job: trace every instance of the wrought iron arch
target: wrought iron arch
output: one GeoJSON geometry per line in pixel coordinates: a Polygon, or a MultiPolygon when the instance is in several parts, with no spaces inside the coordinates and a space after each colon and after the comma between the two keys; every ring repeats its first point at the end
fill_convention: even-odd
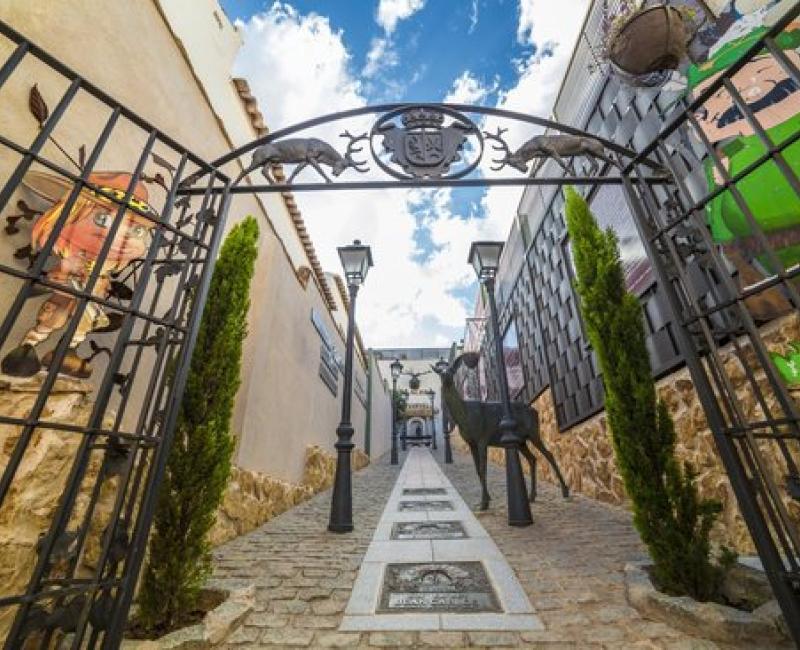
{"type": "MultiPolygon", "coordinates": [[[[241,170],[227,169],[233,181],[228,191],[232,194],[262,192],[354,190],[406,187],[446,187],[623,184],[619,170],[636,158],[638,153],[610,140],[566,124],[533,115],[480,105],[437,103],[395,103],[360,107],[314,118],[269,133],[224,155],[210,163],[214,169],[225,170],[238,160],[241,170]],[[351,140],[343,155],[330,143],[312,136],[296,137],[315,128],[368,115],[379,116],[367,131],[355,136],[346,129],[341,135],[351,140]],[[513,149],[502,135],[508,130],[499,126],[496,133],[487,132],[468,115],[472,114],[530,126],[539,130],[513,149]],[[388,179],[339,180],[338,175],[350,170],[363,173],[368,171],[369,160],[355,160],[354,153],[362,153],[368,143],[372,162],[388,179]],[[556,161],[565,174],[542,176],[533,164],[550,159],[556,161]],[[295,173],[307,167],[315,168],[322,182],[293,183],[295,173]],[[516,175],[499,177],[480,175],[481,163],[486,163],[487,152],[492,171],[516,169],[516,175]],[[270,170],[277,165],[296,165],[288,180],[277,181],[270,170]],[[244,184],[244,178],[260,167],[267,184],[244,184]],[[589,162],[588,172],[576,171],[570,162],[579,155],[589,162]],[[465,153],[470,137],[476,146],[465,153]],[[330,169],[335,181],[324,170],[325,165],[330,169]],[[451,167],[460,163],[462,168],[452,171],[451,167]],[[364,142],[358,149],[352,145],[364,142]]],[[[662,184],[668,181],[665,170],[657,163],[644,159],[641,163],[650,170],[643,182],[662,184]]],[[[203,193],[203,188],[195,185],[205,176],[199,173],[184,182],[179,194],[190,195],[203,193]]]]}
{"type": "MultiPolygon", "coordinates": [[[[756,221],[735,185],[766,161],[773,161],[798,195],[800,182],[784,162],[784,151],[800,139],[800,132],[778,144],[767,140],[762,158],[731,177],[707,141],[703,158],[718,167],[726,182],[699,200],[686,186],[680,151],[673,138],[681,129],[698,130],[693,111],[723,86],[737,98],[730,76],[766,47],[799,84],[800,72],[776,45],[775,38],[800,12],[800,2],[639,153],[576,128],[547,119],[494,108],[456,104],[389,104],[363,107],[319,117],[270,133],[209,163],[182,146],[0,21],[0,33],[15,45],[10,57],[0,65],[1,88],[25,60],[33,58],[67,83],[52,112],[40,110],[39,133],[26,145],[0,133],[0,147],[17,158],[0,189],[0,211],[6,208],[35,163],[61,178],[67,188],[53,208],[53,227],[38,257],[19,256],[30,264],[24,269],[0,262],[0,276],[17,284],[17,291],[0,325],[0,346],[8,341],[29,299],[42,291],[57,291],[74,305],[48,363],[42,367],[27,412],[0,416],[0,424],[19,432],[0,474],[0,509],[9,503],[21,463],[35,435],[58,435],[77,442],[62,495],[29,559],[32,567],[26,587],[0,599],[0,615],[14,615],[4,648],[17,648],[35,637],[43,647],[70,633],[73,647],[118,648],[143,559],[158,488],[162,478],[202,312],[231,199],[241,193],[427,187],[621,184],[677,324],[676,335],[743,515],[795,639],[800,642],[800,537],[787,511],[786,499],[800,500],[800,413],[772,364],[746,301],[762,292],[780,289],[795,314],[800,308],[800,266],[778,268],[767,281],[743,288],[735,283],[709,236],[703,209],[723,192],[730,191],[751,225],[756,221]],[[112,233],[81,286],[67,286],[48,276],[47,259],[76,202],[90,196],[112,206],[114,230],[131,214],[154,234],[134,273],[117,279],[116,293],[99,294],[94,288],[109,252],[112,233]],[[47,409],[83,314],[97,309],[114,311],[118,325],[92,353],[105,360],[101,380],[84,423],[60,423],[47,409]],[[44,153],[44,146],[79,94],[86,94],[109,111],[106,124],[76,173],[44,153]],[[140,132],[144,145],[122,187],[99,186],[93,169],[122,119],[140,132]],[[312,128],[368,115],[379,116],[365,134],[350,135],[345,154],[321,139],[297,136],[312,128]],[[545,130],[512,150],[501,131],[485,133],[471,113],[545,130]],[[113,496],[93,566],[79,573],[100,495],[104,490],[113,496]],[[742,363],[745,384],[759,397],[760,412],[743,413],[730,377],[730,358],[742,363]],[[369,139],[371,159],[388,180],[338,180],[338,176],[365,167],[357,157],[369,139]],[[296,183],[270,175],[280,164],[312,167],[323,181],[296,183]],[[160,167],[160,202],[153,211],[142,201],[139,183],[158,178],[146,172],[152,161],[160,167]],[[503,156],[493,158],[497,173],[510,167],[520,173],[512,176],[479,176],[488,144],[503,156]],[[547,176],[529,166],[536,158],[560,160],[565,174],[547,176]],[[777,477],[764,469],[763,445],[775,449],[784,475],[777,477]],[[251,185],[243,180],[260,167],[268,183],[251,185]],[[132,387],[139,385],[136,417],[130,418],[132,387]],[[579,171],[574,162],[579,156],[587,160],[579,171]]],[[[761,137],[757,116],[737,97],[743,115],[761,137]]],[[[19,356],[30,366],[33,357],[24,349],[19,356]]],[[[762,236],[758,241],[768,254],[772,247],[762,236]]]]}

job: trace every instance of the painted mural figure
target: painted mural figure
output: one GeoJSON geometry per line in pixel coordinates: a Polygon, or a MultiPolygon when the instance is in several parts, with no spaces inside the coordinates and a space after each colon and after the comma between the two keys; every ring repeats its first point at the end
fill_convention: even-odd
{"type": "MultiPolygon", "coordinates": [[[[58,236],[52,251],[57,260],[56,266],[47,272],[48,280],[79,290],[85,289],[118,210],[118,204],[105,197],[123,199],[132,177],[125,172],[98,172],[90,175],[88,181],[98,187],[99,193],[86,188],[82,190],[58,236]]],[[[75,296],[55,290],[39,308],[35,325],[28,330],[19,344],[4,357],[1,364],[3,373],[21,377],[32,376],[52,362],[52,351],[40,359],[36,348],[48,339],[54,331],[65,326],[78,307],[75,296]]],[[[108,297],[112,273],[120,271],[133,261],[145,256],[154,222],[133,210],[126,210],[91,294],[101,299],[108,297]]],[[[72,377],[87,378],[91,373],[90,363],[78,355],[77,349],[90,332],[101,330],[109,325],[109,319],[99,304],[90,301],[83,312],[59,371],[72,377]]],[[[36,222],[32,231],[31,242],[34,252],[42,248],[53,230],[71,188],[50,175],[34,174],[29,184],[33,190],[56,201],[36,222]],[[54,194],[57,187],[62,194],[54,194]]],[[[156,214],[148,203],[148,191],[140,181],[135,187],[129,205],[146,214],[156,214]]]]}
{"type": "MultiPolygon", "coordinates": [[[[800,199],[775,162],[767,161],[735,184],[781,265],[788,267],[800,262],[800,199]]],[[[800,130],[800,87],[772,55],[765,53],[754,58],[732,78],[732,82],[772,143],[779,143],[800,130]]],[[[728,173],[733,177],[766,153],[766,147],[726,90],[722,88],[709,99],[697,114],[698,122],[715,149],[728,173]]],[[[722,245],[726,255],[736,267],[743,285],[749,285],[779,271],[759,245],[745,213],[736,202],[731,192],[727,191],[709,203],[707,210],[708,221],[714,241],[722,245]]],[[[761,25],[744,33],[739,24],[729,30],[704,63],[690,67],[687,75],[690,91],[701,93],[764,34],[768,28],[761,25]]],[[[748,300],[748,306],[756,319],[769,320],[789,311],[792,306],[778,288],[748,300]]],[[[800,65],[800,54],[795,50],[800,44],[800,23],[792,23],[775,41],[793,64],[800,65]]],[[[783,158],[794,173],[800,176],[800,148],[795,144],[784,150],[783,158]]],[[[710,159],[705,165],[709,190],[717,187],[724,179],[710,159]]]]}

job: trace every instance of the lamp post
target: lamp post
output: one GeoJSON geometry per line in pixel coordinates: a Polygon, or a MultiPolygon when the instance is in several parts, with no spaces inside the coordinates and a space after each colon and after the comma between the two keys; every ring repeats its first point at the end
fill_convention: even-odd
{"type": "Polygon", "coordinates": [[[342,400],[341,421],[336,430],[337,438],[335,445],[337,452],[337,459],[328,530],[332,532],[343,533],[353,531],[352,514],[351,454],[354,445],[351,441],[354,431],[351,421],[351,407],[356,296],[373,264],[370,248],[356,239],[352,245],[338,248],[348,288],[349,300],[348,323],[345,358],[344,381],[342,400]]]}
{"type": "Polygon", "coordinates": [[[430,397],[431,405],[431,419],[432,441],[432,449],[437,450],[436,434],[435,419],[435,391],[432,389],[428,389],[428,396],[430,397]]]}
{"type": "Polygon", "coordinates": [[[403,366],[399,359],[395,359],[390,366],[392,381],[392,428],[391,433],[392,437],[391,444],[391,465],[398,465],[397,430],[397,394],[396,387],[397,381],[403,371],[403,366]]]}
{"type": "MultiPolygon", "coordinates": [[[[445,404],[443,399],[441,400],[442,425],[445,448],[445,464],[452,464],[453,460],[452,451],[450,440],[450,430],[445,418],[445,404]]],[[[441,374],[445,372],[449,366],[448,362],[442,358],[435,364],[437,373],[441,374]]]]}
{"type": "Polygon", "coordinates": [[[519,456],[520,438],[517,431],[517,425],[512,413],[502,341],[500,335],[495,295],[495,280],[504,242],[473,242],[470,249],[468,261],[475,269],[478,279],[486,289],[489,303],[491,320],[496,352],[503,416],[499,424],[501,435],[500,441],[505,450],[508,514],[508,525],[523,527],[532,524],[532,517],[526,493],[526,487],[519,456]]]}

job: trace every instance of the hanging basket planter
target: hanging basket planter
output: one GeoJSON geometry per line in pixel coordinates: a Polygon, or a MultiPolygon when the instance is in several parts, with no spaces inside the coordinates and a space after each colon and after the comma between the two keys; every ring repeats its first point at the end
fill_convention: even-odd
{"type": "Polygon", "coordinates": [[[623,18],[618,20],[609,33],[606,48],[608,60],[624,74],[632,76],[648,75],[677,69],[686,56],[688,35],[683,13],[676,8],[666,5],[659,5],[638,10],[623,18]]]}

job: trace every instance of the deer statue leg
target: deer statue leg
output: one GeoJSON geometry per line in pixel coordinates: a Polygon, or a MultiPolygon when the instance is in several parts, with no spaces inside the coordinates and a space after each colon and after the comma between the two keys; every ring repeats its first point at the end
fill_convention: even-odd
{"type": "Polygon", "coordinates": [[[527,445],[527,441],[524,440],[520,446],[520,451],[529,463],[531,478],[531,485],[529,495],[529,500],[531,503],[535,501],[537,493],[536,484],[536,457],[527,445]]]}
{"type": "Polygon", "coordinates": [[[572,173],[569,167],[564,159],[556,149],[552,148],[546,150],[546,154],[551,158],[556,161],[559,166],[567,173],[572,173]]]}
{"type": "Polygon", "coordinates": [[[547,460],[555,472],[562,488],[562,495],[565,499],[569,497],[569,489],[562,475],[554,456],[552,454],[546,447],[541,439],[537,437],[538,438],[532,439],[534,445],[543,455],[547,460]]]}
{"type": "Polygon", "coordinates": [[[322,168],[316,159],[310,157],[308,161],[325,181],[327,183],[332,183],[332,181],[327,175],[322,168]]]}
{"type": "Polygon", "coordinates": [[[291,184],[294,179],[299,173],[301,171],[308,165],[308,161],[303,161],[297,165],[288,178],[285,182],[287,184],[291,184]]]}

